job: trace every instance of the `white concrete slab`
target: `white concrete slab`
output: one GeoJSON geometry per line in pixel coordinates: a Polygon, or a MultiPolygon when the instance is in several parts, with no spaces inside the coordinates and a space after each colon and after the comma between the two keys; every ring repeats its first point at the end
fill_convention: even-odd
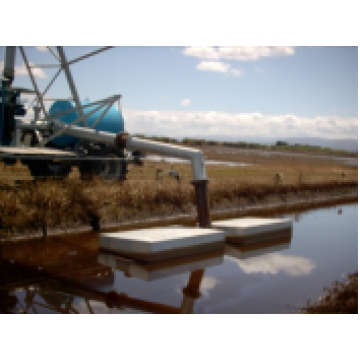
{"type": "Polygon", "coordinates": [[[98,256],[98,262],[103,265],[111,267],[113,269],[123,271],[127,276],[139,278],[146,281],[150,281],[180,274],[218,265],[222,263],[224,258],[223,251],[210,253],[209,255],[196,255],[189,258],[164,261],[150,264],[151,265],[145,263],[130,259],[123,258],[116,255],[103,252],[100,252],[98,256]]]}
{"type": "Polygon", "coordinates": [[[146,261],[146,257],[156,254],[170,254],[164,258],[172,257],[170,253],[176,251],[178,255],[182,255],[183,250],[186,254],[191,253],[201,252],[201,246],[207,247],[210,250],[212,246],[225,245],[225,232],[214,229],[194,228],[178,226],[172,227],[164,227],[136,230],[123,232],[107,233],[100,234],[99,248],[118,253],[141,255],[146,261]]]}
{"type": "Polygon", "coordinates": [[[245,237],[251,235],[255,235],[263,233],[276,231],[280,230],[291,229],[292,225],[292,221],[288,219],[276,219],[252,217],[244,217],[244,218],[219,221],[212,222],[212,227],[215,229],[221,230],[225,232],[227,236],[240,236],[245,237]]]}
{"type": "Polygon", "coordinates": [[[290,248],[291,242],[291,237],[290,239],[281,242],[279,241],[275,241],[263,243],[260,243],[256,246],[252,245],[252,246],[247,245],[245,246],[241,246],[234,244],[228,245],[230,244],[226,244],[225,255],[241,260],[263,255],[269,253],[282,251],[290,248]]]}

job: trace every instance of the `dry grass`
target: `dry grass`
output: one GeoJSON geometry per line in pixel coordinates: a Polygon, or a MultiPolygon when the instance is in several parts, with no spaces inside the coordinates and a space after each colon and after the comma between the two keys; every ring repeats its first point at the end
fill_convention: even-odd
{"type": "Polygon", "coordinates": [[[2,188],[0,191],[0,230],[3,236],[6,234],[21,233],[42,230],[45,237],[48,228],[65,228],[68,226],[74,226],[86,223],[91,224],[99,218],[95,205],[90,198],[85,195],[83,188],[80,182],[67,182],[61,183],[53,181],[47,181],[39,183],[29,183],[17,188],[2,188]]]}
{"type": "MultiPolygon", "coordinates": [[[[119,223],[134,219],[140,220],[151,217],[162,217],[181,214],[195,214],[193,187],[190,185],[191,177],[191,169],[189,164],[176,164],[175,168],[179,171],[182,179],[180,183],[166,175],[161,180],[157,180],[156,172],[158,168],[165,171],[170,169],[170,164],[163,162],[157,163],[147,161],[143,167],[130,166],[128,180],[122,183],[97,180],[86,182],[80,182],[78,172],[75,168],[66,181],[59,182],[53,181],[33,182],[27,168],[19,164],[13,167],[5,167],[0,163],[0,237],[6,237],[14,234],[41,231],[45,237],[48,229],[74,228],[83,225],[90,225],[95,229],[104,224],[119,223]]],[[[346,166],[330,161],[299,157],[293,159],[286,157],[274,158],[270,161],[259,155],[255,157],[251,153],[245,162],[256,164],[251,166],[235,167],[221,165],[207,166],[207,175],[210,180],[209,187],[210,208],[221,209],[258,203],[269,203],[293,198],[310,198],[317,194],[334,192],[339,195],[357,187],[357,167],[346,166]],[[274,179],[274,175],[281,172],[284,183],[278,184],[274,179]]]]}
{"type": "Polygon", "coordinates": [[[324,288],[324,294],[317,303],[312,303],[309,301],[306,308],[302,311],[308,314],[358,314],[358,272],[348,275],[346,282],[341,283],[337,281],[329,288],[324,288]]]}
{"type": "MultiPolygon", "coordinates": [[[[0,188],[0,229],[3,237],[10,234],[42,231],[45,237],[47,229],[56,229],[73,228],[83,225],[91,225],[95,230],[100,228],[100,223],[113,223],[156,216],[161,217],[184,213],[194,213],[194,192],[192,187],[188,182],[178,183],[172,179],[166,179],[162,181],[150,180],[146,181],[130,180],[123,183],[110,183],[98,180],[87,182],[81,182],[77,180],[36,182],[15,187],[0,188]]],[[[357,182],[329,182],[313,184],[282,185],[270,184],[263,185],[255,184],[246,184],[235,180],[216,179],[210,182],[209,191],[210,207],[214,209],[225,208],[229,205],[242,205],[258,203],[271,203],[275,198],[280,200],[284,197],[294,196],[309,197],[319,193],[327,193],[335,190],[340,193],[357,187],[357,182]]]]}

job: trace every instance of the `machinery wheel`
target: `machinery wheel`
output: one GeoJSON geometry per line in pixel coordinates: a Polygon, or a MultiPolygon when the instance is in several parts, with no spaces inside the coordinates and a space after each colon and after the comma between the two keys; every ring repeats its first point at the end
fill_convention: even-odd
{"type": "Polygon", "coordinates": [[[39,160],[28,161],[27,165],[32,176],[39,179],[44,179],[53,178],[62,180],[67,177],[71,170],[71,166],[60,162],[58,162],[39,160]]]}
{"type": "Polygon", "coordinates": [[[111,149],[104,149],[101,153],[95,155],[102,157],[108,157],[109,161],[105,160],[93,161],[88,161],[84,160],[79,167],[79,170],[81,175],[81,179],[86,180],[91,180],[94,174],[106,180],[125,180],[126,174],[126,164],[123,158],[120,158],[116,151],[111,149]],[[116,161],[109,159],[115,159],[119,159],[116,161]]]}
{"type": "Polygon", "coordinates": [[[17,160],[16,159],[8,158],[3,158],[2,160],[5,164],[10,166],[15,165],[17,160]]]}

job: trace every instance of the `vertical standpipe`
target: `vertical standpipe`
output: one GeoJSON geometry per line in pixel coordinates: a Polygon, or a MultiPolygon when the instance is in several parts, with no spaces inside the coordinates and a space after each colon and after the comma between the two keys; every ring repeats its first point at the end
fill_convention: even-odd
{"type": "Polygon", "coordinates": [[[132,150],[148,151],[154,153],[183,159],[187,159],[191,161],[193,179],[192,184],[195,190],[195,200],[197,208],[199,227],[210,228],[211,226],[211,222],[208,197],[208,180],[206,176],[203,154],[200,150],[156,142],[148,140],[132,137],[128,137],[127,134],[120,133],[117,135],[116,142],[117,146],[126,146],[127,149],[132,150]]]}

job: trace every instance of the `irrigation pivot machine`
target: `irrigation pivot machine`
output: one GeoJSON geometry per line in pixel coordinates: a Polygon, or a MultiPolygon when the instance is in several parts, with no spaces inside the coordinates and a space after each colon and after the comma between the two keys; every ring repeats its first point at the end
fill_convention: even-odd
{"type": "Polygon", "coordinates": [[[58,70],[44,91],[40,93],[32,69],[42,67],[51,67],[55,65],[34,65],[29,62],[24,47],[18,47],[33,86],[32,90],[12,87],[15,71],[15,59],[17,47],[7,46],[5,54],[4,68],[1,80],[0,155],[6,164],[15,164],[17,158],[28,167],[33,176],[38,177],[50,176],[64,178],[69,174],[72,165],[78,165],[82,178],[90,177],[95,174],[112,179],[125,179],[129,162],[141,163],[141,154],[147,152],[190,160],[191,164],[199,222],[199,227],[211,227],[207,190],[208,181],[205,169],[203,154],[200,150],[142,139],[134,137],[124,131],[124,121],[119,109],[114,106],[120,99],[121,95],[115,95],[105,99],[89,103],[81,103],[70,69],[71,65],[110,48],[104,47],[70,61],[67,60],[63,47],[47,48],[57,61],[58,70]],[[56,100],[47,112],[44,96],[63,70],[72,96],[70,100],[56,100]],[[20,118],[27,113],[20,101],[21,93],[35,93],[34,120],[27,120],[20,118]]]}
{"type": "Polygon", "coordinates": [[[1,98],[0,131],[1,156],[7,165],[13,165],[19,158],[23,164],[27,165],[32,175],[37,178],[48,177],[65,178],[69,174],[72,165],[77,165],[82,178],[90,178],[95,175],[110,179],[125,179],[129,162],[140,163],[140,152],[131,153],[120,147],[105,142],[98,136],[101,131],[117,134],[124,131],[124,120],[119,108],[121,95],[116,95],[94,102],[81,102],[70,68],[72,64],[76,63],[89,57],[110,49],[112,47],[104,47],[70,61],[67,60],[63,47],[47,48],[50,53],[55,57],[57,64],[34,65],[29,61],[24,47],[6,46],[4,68],[1,80],[1,98]],[[63,71],[71,93],[71,99],[50,99],[54,101],[48,110],[44,103],[48,100],[45,96],[48,91],[63,71]],[[15,74],[15,58],[19,51],[33,86],[32,90],[21,88],[12,87],[15,74]],[[44,91],[40,91],[34,75],[34,68],[59,68],[44,91]],[[21,97],[23,93],[36,95],[26,111],[21,102],[21,97]],[[30,120],[21,119],[33,105],[34,119],[30,120]],[[74,125],[78,125],[76,132],[74,125]]]}

